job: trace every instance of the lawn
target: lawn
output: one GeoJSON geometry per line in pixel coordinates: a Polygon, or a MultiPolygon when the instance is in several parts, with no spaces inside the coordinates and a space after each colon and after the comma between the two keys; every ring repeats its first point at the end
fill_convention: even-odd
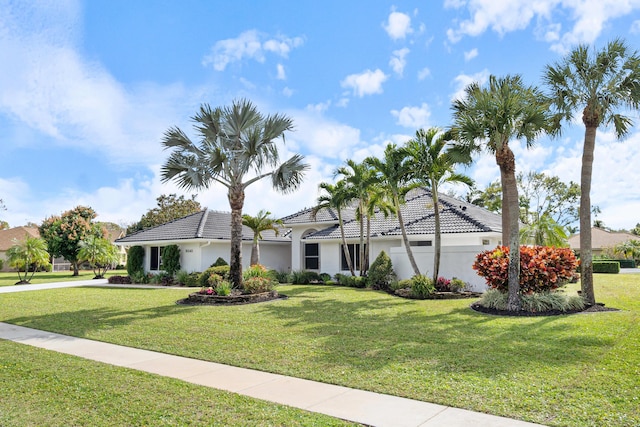
{"type": "Polygon", "coordinates": [[[186,295],[186,290],[144,289],[68,288],[37,293],[0,295],[2,310],[0,321],[77,336],[359,388],[556,426],[640,426],[640,275],[595,275],[597,300],[623,311],[538,318],[506,318],[479,314],[468,309],[469,300],[414,301],[395,298],[383,293],[350,288],[315,286],[284,286],[279,289],[291,298],[262,304],[231,307],[189,307],[173,303],[186,295]]]}
{"type": "MultiPolygon", "coordinates": [[[[73,272],[69,271],[51,272],[36,272],[30,284],[36,284],[54,282],[58,282],[84,280],[90,280],[94,278],[94,273],[90,270],[79,270],[79,276],[73,276],[73,272]]],[[[0,286],[16,285],[14,284],[19,281],[17,272],[0,272],[0,286]]],[[[113,275],[125,275],[127,274],[125,270],[109,270],[104,277],[109,277],[113,275]]],[[[22,286],[29,286],[27,285],[19,285],[22,286]]]]}

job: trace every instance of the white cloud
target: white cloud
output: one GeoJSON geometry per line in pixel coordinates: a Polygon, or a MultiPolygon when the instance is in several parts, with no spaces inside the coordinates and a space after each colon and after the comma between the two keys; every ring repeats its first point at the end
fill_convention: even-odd
{"type": "Polygon", "coordinates": [[[640,34],[640,20],[635,20],[632,24],[630,29],[630,33],[633,34],[640,34]]]}
{"type": "Polygon", "coordinates": [[[360,139],[360,130],[324,117],[321,113],[323,106],[308,107],[303,111],[294,111],[289,113],[294,120],[296,131],[287,136],[287,142],[291,141],[301,147],[305,147],[305,151],[320,158],[329,159],[344,159],[349,157],[355,148],[364,143],[360,139]]]}
{"type": "Polygon", "coordinates": [[[397,124],[407,128],[417,129],[427,127],[428,125],[431,114],[429,107],[426,103],[422,103],[421,106],[404,107],[400,110],[391,110],[392,115],[397,118],[397,124]]]}
{"type": "Polygon", "coordinates": [[[240,34],[237,38],[221,40],[217,41],[211,49],[210,53],[203,58],[202,62],[204,66],[212,65],[216,71],[224,71],[229,63],[239,62],[245,59],[251,59],[261,62],[265,62],[265,52],[273,53],[280,57],[287,58],[291,50],[302,45],[304,41],[301,37],[290,38],[285,36],[279,35],[274,38],[268,38],[268,35],[261,33],[256,30],[249,30],[240,34]]]}
{"type": "Polygon", "coordinates": [[[402,76],[403,74],[404,68],[406,65],[406,61],[405,56],[411,51],[407,48],[401,48],[403,49],[396,50],[392,52],[392,57],[390,60],[389,64],[397,75],[402,76]]]}
{"type": "Polygon", "coordinates": [[[460,99],[464,99],[464,92],[466,87],[473,82],[477,82],[482,85],[488,81],[490,73],[487,69],[485,69],[478,73],[471,75],[461,74],[457,76],[452,80],[455,86],[455,92],[451,95],[451,100],[460,99]]]}
{"type": "Polygon", "coordinates": [[[282,80],[286,80],[286,73],[283,65],[281,64],[277,64],[277,79],[282,80]]]}
{"type": "Polygon", "coordinates": [[[362,97],[366,95],[378,94],[383,92],[382,85],[389,77],[379,69],[374,70],[376,71],[367,70],[359,74],[353,74],[349,75],[341,82],[341,86],[347,88],[351,88],[355,96],[362,97]]]}
{"type": "Polygon", "coordinates": [[[431,75],[431,72],[429,68],[427,67],[425,67],[419,71],[418,74],[418,80],[423,80],[431,75]]]}
{"type": "Polygon", "coordinates": [[[394,40],[403,39],[407,36],[406,35],[412,32],[411,23],[411,19],[409,15],[400,12],[392,11],[388,17],[388,21],[383,26],[389,37],[394,40]]]}
{"type": "Polygon", "coordinates": [[[474,58],[478,56],[478,50],[479,49],[475,48],[471,50],[470,51],[464,52],[464,57],[465,61],[469,61],[474,58]]]}
{"type": "Polygon", "coordinates": [[[282,89],[282,94],[286,97],[290,97],[294,94],[294,90],[288,87],[286,87],[282,89]]]}

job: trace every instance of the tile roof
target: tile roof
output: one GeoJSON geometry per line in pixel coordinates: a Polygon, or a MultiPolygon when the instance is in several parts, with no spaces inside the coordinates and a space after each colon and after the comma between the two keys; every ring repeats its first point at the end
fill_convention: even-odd
{"type": "Polygon", "coordinates": [[[20,241],[24,239],[25,235],[29,235],[31,237],[40,237],[39,233],[38,228],[34,227],[29,227],[21,226],[4,230],[0,230],[0,251],[6,251],[14,245],[14,239],[20,241]]]}
{"type": "MultiPolygon", "coordinates": [[[[609,231],[596,227],[592,227],[591,230],[592,249],[601,249],[615,246],[630,240],[640,240],[640,236],[634,235],[630,233],[622,232],[615,232],[609,231]]],[[[569,237],[568,241],[571,249],[578,250],[580,249],[580,234],[579,233],[569,237]]]]}
{"type": "MultiPolygon", "coordinates": [[[[139,231],[116,240],[116,243],[129,243],[157,241],[192,240],[192,239],[211,240],[231,240],[231,213],[227,212],[221,212],[207,209],[155,227],[139,231]]],[[[279,236],[275,236],[275,232],[268,230],[262,233],[263,238],[262,241],[290,241],[286,234],[281,232],[279,236]]],[[[243,226],[243,240],[253,240],[253,232],[249,227],[243,226]]]]}
{"type": "MultiPolygon", "coordinates": [[[[441,228],[442,234],[486,232],[502,232],[501,216],[478,206],[441,194],[439,198],[440,206],[441,228]]],[[[405,204],[401,207],[401,211],[408,235],[435,234],[435,223],[434,212],[430,191],[423,188],[413,190],[407,195],[405,204]]],[[[371,236],[390,236],[401,235],[400,225],[396,215],[385,216],[379,213],[371,221],[371,236]]],[[[335,224],[304,237],[308,239],[335,239],[340,238],[340,231],[338,226],[335,224]]],[[[345,238],[360,238],[360,224],[352,217],[344,221],[345,238]]],[[[282,220],[288,225],[306,221],[298,221],[299,218],[305,218],[305,211],[286,217],[294,220],[282,220]]]]}

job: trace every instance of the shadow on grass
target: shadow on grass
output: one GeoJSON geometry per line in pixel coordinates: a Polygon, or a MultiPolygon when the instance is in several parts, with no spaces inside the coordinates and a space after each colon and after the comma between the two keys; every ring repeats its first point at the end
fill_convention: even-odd
{"type": "Polygon", "coordinates": [[[615,336],[599,336],[593,331],[582,329],[578,320],[564,316],[529,318],[504,318],[476,313],[467,306],[474,300],[440,301],[416,301],[400,299],[368,290],[352,290],[357,293],[368,293],[371,297],[362,296],[353,301],[315,296],[324,289],[301,287],[287,293],[298,300],[295,305],[275,304],[263,307],[261,311],[287,321],[286,325],[295,326],[311,340],[322,343],[322,351],[314,355],[318,364],[339,364],[362,371],[375,371],[390,365],[406,365],[418,370],[422,364],[426,369],[468,371],[488,376],[532,370],[532,366],[562,366],[589,361],[615,344],[615,336]]]}

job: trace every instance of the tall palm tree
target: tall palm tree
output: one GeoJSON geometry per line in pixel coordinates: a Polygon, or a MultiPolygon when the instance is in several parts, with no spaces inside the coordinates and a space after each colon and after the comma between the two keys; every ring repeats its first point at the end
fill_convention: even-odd
{"type": "Polygon", "coordinates": [[[613,125],[617,138],[621,139],[627,135],[633,124],[630,118],[621,113],[629,109],[639,110],[640,106],[640,57],[637,51],[631,52],[624,41],[616,39],[599,51],[589,49],[587,45],[579,45],[560,61],[545,68],[544,80],[549,89],[551,102],[557,113],[556,117],[558,126],[563,120],[572,123],[575,114],[581,113],[585,130],[581,171],[580,232],[581,286],[583,296],[589,304],[596,304],[594,294],[591,237],[591,207],[590,194],[596,134],[597,129],[602,125],[606,126],[613,125]]]}
{"type": "Polygon", "coordinates": [[[349,189],[353,199],[357,202],[356,217],[359,223],[360,229],[360,235],[359,258],[360,261],[359,270],[360,277],[366,275],[367,267],[369,256],[370,217],[368,208],[371,204],[377,179],[373,170],[366,162],[358,163],[350,159],[341,167],[336,169],[335,175],[341,175],[344,182],[349,189]],[[366,229],[366,238],[367,242],[365,245],[365,223],[367,224],[366,229]]]}
{"type": "Polygon", "coordinates": [[[381,188],[385,189],[390,195],[401,230],[404,244],[411,265],[415,275],[420,275],[420,271],[410,246],[401,210],[401,206],[405,203],[406,194],[412,189],[417,187],[417,184],[412,184],[413,175],[408,160],[408,155],[407,150],[403,147],[399,147],[394,144],[388,144],[385,148],[383,158],[369,157],[365,159],[365,163],[369,164],[377,173],[381,188]]]}
{"type": "Polygon", "coordinates": [[[520,263],[519,236],[519,217],[518,194],[515,170],[515,157],[508,143],[512,138],[525,139],[528,147],[532,146],[536,138],[548,129],[550,121],[548,109],[542,93],[535,87],[525,85],[520,76],[509,76],[498,78],[492,75],[487,86],[482,87],[476,82],[466,87],[464,99],[455,99],[452,106],[454,115],[454,130],[456,138],[471,151],[485,150],[495,155],[496,162],[499,167],[503,192],[502,203],[502,240],[508,242],[510,250],[508,273],[509,279],[508,290],[508,310],[516,311],[520,309],[519,281],[520,263]]]}
{"type": "Polygon", "coordinates": [[[7,250],[7,257],[9,265],[17,270],[19,278],[18,284],[29,283],[39,268],[50,266],[49,259],[49,255],[46,242],[42,239],[26,235],[24,240],[19,241],[13,238],[13,246],[7,250]],[[24,270],[24,276],[20,273],[24,270]]]}
{"type": "Polygon", "coordinates": [[[276,140],[293,128],[292,120],[287,116],[278,114],[265,116],[261,114],[249,100],[233,101],[231,106],[212,108],[208,105],[204,104],[193,118],[199,141],[194,143],[179,127],[173,127],[166,131],[162,143],[166,149],[174,149],[161,170],[162,182],[173,180],[181,187],[188,190],[198,190],[207,189],[217,182],[226,188],[231,211],[230,279],[235,287],[240,287],[242,280],[242,212],[245,196],[245,189],[250,185],[264,178],[270,178],[273,188],[284,193],[292,192],[299,187],[309,166],[303,162],[303,156],[296,154],[284,162],[280,162],[276,140]]]}
{"type": "Polygon", "coordinates": [[[325,192],[317,198],[318,204],[313,209],[311,213],[312,218],[314,221],[318,213],[322,208],[335,209],[337,213],[342,242],[343,251],[347,264],[349,270],[352,276],[355,276],[355,272],[354,267],[351,261],[350,252],[346,242],[344,230],[344,223],[342,215],[342,210],[348,203],[351,197],[347,188],[345,181],[341,180],[334,184],[323,182],[319,184],[319,188],[325,192]]]}
{"type": "Polygon", "coordinates": [[[260,210],[255,217],[245,214],[242,216],[243,220],[242,223],[254,232],[250,262],[250,265],[254,265],[259,264],[260,260],[259,241],[262,237],[262,231],[273,230],[278,237],[280,229],[283,225],[282,221],[278,219],[270,217],[271,212],[264,210],[260,210]]]}
{"type": "Polygon", "coordinates": [[[458,164],[471,162],[471,157],[458,151],[451,140],[451,135],[436,127],[432,127],[426,130],[422,129],[416,131],[415,137],[407,142],[406,146],[412,167],[418,182],[430,189],[434,208],[435,230],[433,279],[435,284],[438,278],[441,254],[441,231],[440,210],[438,193],[440,185],[446,183],[460,183],[473,187],[473,180],[464,174],[456,173],[455,169],[458,164]]]}
{"type": "Polygon", "coordinates": [[[520,240],[522,244],[532,244],[541,246],[568,247],[568,236],[564,227],[559,224],[547,213],[543,213],[529,223],[524,225],[520,230],[520,240]]]}

